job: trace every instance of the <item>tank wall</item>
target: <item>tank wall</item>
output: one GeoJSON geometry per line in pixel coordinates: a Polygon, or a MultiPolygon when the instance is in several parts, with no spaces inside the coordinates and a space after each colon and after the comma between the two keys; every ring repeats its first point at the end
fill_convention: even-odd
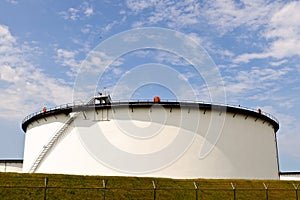
{"type": "Polygon", "coordinates": [[[255,118],[249,117],[245,119],[246,116],[241,115],[234,118],[229,114],[224,125],[224,131],[221,136],[218,145],[220,151],[225,153],[233,167],[230,173],[241,178],[268,179],[279,179],[278,171],[277,154],[275,134],[272,126],[260,120],[255,121],[255,118]]]}
{"type": "Polygon", "coordinates": [[[35,121],[28,126],[25,137],[24,155],[23,172],[28,172],[41,151],[42,151],[44,146],[49,142],[51,138],[55,133],[63,124],[67,119],[67,115],[54,115],[56,116],[51,116],[46,118],[46,119],[43,118],[37,121],[35,121]]]}
{"type": "Polygon", "coordinates": [[[287,180],[291,181],[292,180],[296,181],[300,181],[300,174],[296,173],[294,174],[280,174],[280,180],[287,180]]]}
{"type": "MultiPolygon", "coordinates": [[[[143,176],[181,178],[235,178],[258,179],[279,179],[275,136],[273,127],[267,122],[240,114],[213,112],[187,108],[179,109],[163,108],[158,106],[149,108],[136,108],[132,109],[127,107],[110,110],[90,111],[85,112],[85,115],[81,114],[77,117],[70,130],[49,153],[37,170],[37,172],[46,173],[80,174],[90,175],[143,176]],[[200,150],[205,141],[214,147],[210,153],[200,158],[200,150]],[[219,128],[222,130],[216,143],[212,133],[219,128]],[[164,161],[178,149],[179,153],[168,162],[164,161]],[[140,173],[134,173],[129,169],[135,169],[140,173]],[[152,171],[148,166],[153,165],[152,171]]],[[[27,171],[45,143],[62,123],[50,122],[28,129],[26,136],[24,163],[24,171],[27,171]]]]}
{"type": "Polygon", "coordinates": [[[21,173],[22,171],[22,166],[23,164],[19,162],[7,161],[5,162],[0,162],[0,172],[14,172],[21,173]]]}

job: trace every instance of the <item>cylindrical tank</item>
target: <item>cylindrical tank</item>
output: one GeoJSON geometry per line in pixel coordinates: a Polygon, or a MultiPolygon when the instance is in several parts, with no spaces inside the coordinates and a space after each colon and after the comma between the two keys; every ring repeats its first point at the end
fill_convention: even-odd
{"type": "Polygon", "coordinates": [[[263,113],[238,107],[198,103],[162,102],[120,102],[116,103],[93,105],[69,106],[38,113],[27,118],[23,121],[22,128],[26,132],[24,156],[23,172],[53,173],[91,175],[164,177],[175,178],[221,178],[254,179],[279,179],[276,135],[279,125],[276,119],[263,113]]]}

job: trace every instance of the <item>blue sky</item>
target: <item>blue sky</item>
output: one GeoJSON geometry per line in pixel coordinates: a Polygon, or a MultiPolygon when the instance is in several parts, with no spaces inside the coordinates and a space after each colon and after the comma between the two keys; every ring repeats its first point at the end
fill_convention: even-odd
{"type": "MultiPolygon", "coordinates": [[[[205,49],[217,67],[221,75],[226,93],[226,102],[235,105],[241,105],[255,109],[259,108],[275,116],[280,120],[280,129],[277,135],[279,152],[280,166],[281,171],[300,171],[300,90],[300,1],[226,0],[199,1],[193,0],[173,1],[169,0],[85,1],[76,1],[2,0],[0,4],[0,132],[0,158],[22,158],[24,140],[25,136],[20,127],[22,119],[28,114],[40,110],[44,105],[50,107],[71,102],[74,84],[82,62],[91,50],[103,41],[120,32],[142,27],[160,27],[178,31],[187,35],[205,49]]],[[[111,91],[121,76],[135,66],[153,62],[172,66],[182,74],[182,78],[194,86],[197,100],[209,101],[203,80],[195,75],[195,71],[184,60],[164,51],[154,50],[140,50],[123,56],[114,61],[113,67],[106,71],[103,79],[98,82],[99,89],[105,87],[111,91]]],[[[164,98],[178,98],[171,90],[158,85],[145,85],[134,92],[131,98],[150,98],[157,93],[164,98]]],[[[111,94],[116,99],[123,99],[122,94],[111,94]]],[[[189,94],[184,94],[187,99],[194,100],[189,94]]]]}

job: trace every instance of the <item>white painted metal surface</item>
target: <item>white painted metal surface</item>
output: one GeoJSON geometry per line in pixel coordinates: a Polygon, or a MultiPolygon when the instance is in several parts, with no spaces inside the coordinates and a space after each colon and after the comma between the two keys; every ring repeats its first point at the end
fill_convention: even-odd
{"type": "MultiPolygon", "coordinates": [[[[247,116],[242,113],[237,113],[203,110],[196,108],[168,108],[160,106],[154,107],[126,107],[120,107],[85,111],[80,113],[67,131],[51,149],[39,164],[35,171],[39,173],[51,173],[97,175],[166,177],[177,178],[227,178],[250,179],[279,179],[275,129],[269,122],[253,116],[247,116]],[[204,157],[200,158],[200,152],[202,145],[205,140],[214,144],[210,139],[209,134],[217,129],[220,125],[222,131],[212,151],[204,157]],[[215,120],[225,116],[224,124],[214,124],[211,120],[215,120]]],[[[53,114],[43,119],[35,120],[27,127],[25,143],[23,172],[28,172],[44,147],[69,116],[62,114],[53,114]]]]}
{"type": "Polygon", "coordinates": [[[292,173],[294,172],[289,173],[289,172],[287,173],[281,173],[280,176],[280,180],[291,180],[300,181],[300,173],[298,172],[292,173]]]}
{"type": "Polygon", "coordinates": [[[22,172],[22,168],[23,164],[22,160],[0,160],[0,172],[15,172],[20,173],[22,172]]]}

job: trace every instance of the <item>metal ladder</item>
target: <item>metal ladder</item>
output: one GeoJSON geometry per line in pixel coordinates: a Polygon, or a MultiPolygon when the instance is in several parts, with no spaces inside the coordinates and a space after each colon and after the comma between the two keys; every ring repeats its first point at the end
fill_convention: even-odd
{"type": "Polygon", "coordinates": [[[74,113],[54,135],[46,145],[44,145],[43,149],[39,154],[37,158],[34,162],[29,171],[29,173],[34,173],[37,168],[51,148],[52,148],[62,134],[66,132],[70,125],[75,119],[78,116],[79,112],[75,113],[74,113]]]}

